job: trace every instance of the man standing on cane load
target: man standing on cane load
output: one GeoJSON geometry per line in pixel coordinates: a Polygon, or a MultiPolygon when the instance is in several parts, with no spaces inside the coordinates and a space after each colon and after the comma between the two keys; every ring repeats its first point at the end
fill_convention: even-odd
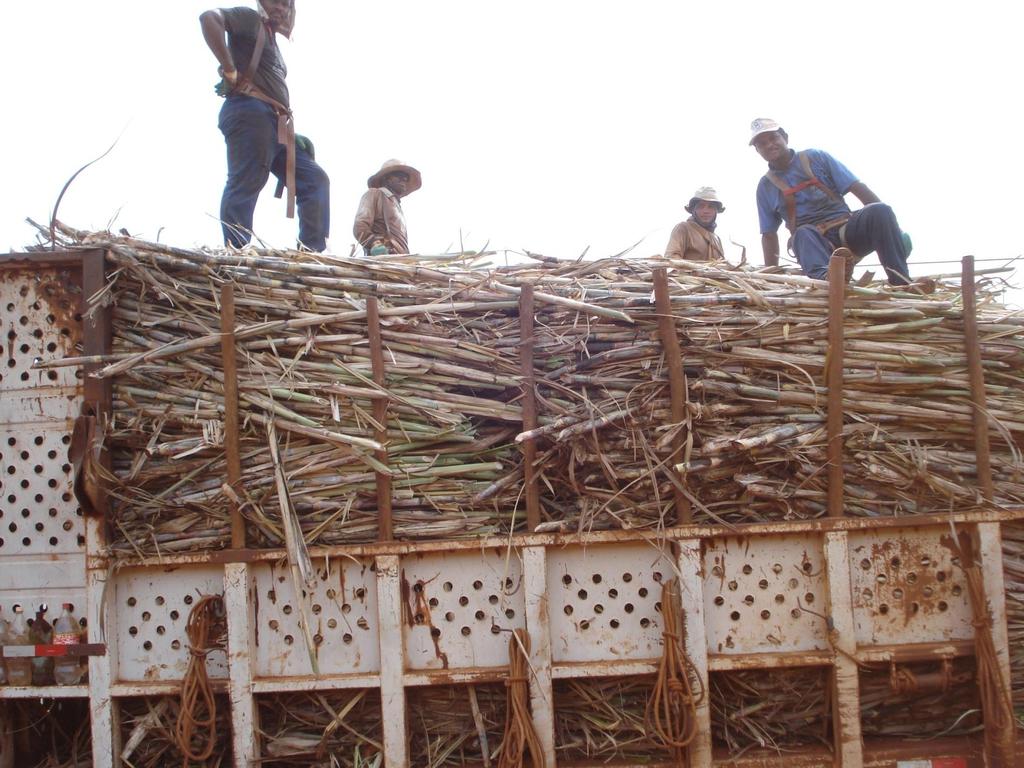
{"type": "Polygon", "coordinates": [[[690,218],[676,225],[672,231],[664,254],[666,258],[694,261],[708,261],[724,259],[724,250],[720,239],[715,233],[717,215],[725,210],[714,188],[705,186],[697,189],[684,209],[691,214],[690,218]]]}
{"type": "Polygon", "coordinates": [[[288,191],[288,218],[294,218],[296,199],[298,204],[300,246],[317,251],[324,251],[329,233],[329,179],[311,155],[312,145],[302,137],[296,137],[285,79],[287,71],[276,41],[277,33],[290,38],[295,18],[295,0],[259,0],[259,10],[243,7],[210,10],[199,16],[204,38],[220,65],[221,82],[216,91],[226,99],[220,113],[219,124],[227,145],[228,176],[221,203],[221,218],[226,244],[239,248],[248,243],[252,234],[253,215],[258,197],[272,172],[281,182],[278,189],[278,197],[285,185],[288,191]]]}
{"type": "MultiPolygon", "coordinates": [[[[752,121],[750,143],[768,164],[769,171],[759,182],[756,195],[765,265],[777,265],[780,251],[777,231],[781,222],[785,221],[790,232],[792,248],[804,273],[812,278],[827,279],[829,261],[834,248],[848,247],[858,260],[876,250],[891,285],[904,285],[909,282],[907,262],[910,240],[901,231],[893,211],[843,165],[825,151],[812,149],[796,152],[789,148],[787,134],[775,120],[759,118],[752,121]],[[846,192],[852,192],[866,207],[852,213],[843,198],[846,192]]],[[[848,278],[852,273],[852,265],[848,265],[848,278]]]]}
{"type": "Polygon", "coordinates": [[[419,189],[422,183],[421,174],[414,168],[393,159],[384,163],[380,170],[368,179],[368,190],[361,198],[354,221],[353,234],[362,246],[366,255],[403,254],[409,253],[408,236],[401,199],[419,189]]]}

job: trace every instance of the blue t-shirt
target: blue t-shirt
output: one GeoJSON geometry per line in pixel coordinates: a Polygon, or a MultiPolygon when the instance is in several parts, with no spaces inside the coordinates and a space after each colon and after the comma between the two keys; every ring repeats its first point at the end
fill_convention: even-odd
{"type": "MultiPolygon", "coordinates": [[[[842,164],[826,152],[810,148],[807,152],[812,171],[820,182],[836,193],[838,199],[833,200],[817,186],[812,185],[796,193],[796,226],[823,222],[849,214],[850,210],[841,197],[859,180],[842,164]]],[[[774,233],[786,219],[786,205],[782,191],[765,176],[758,183],[756,197],[761,234],[774,233]]],[[[795,153],[787,170],[778,173],[790,188],[806,180],[800,160],[795,153]]]]}

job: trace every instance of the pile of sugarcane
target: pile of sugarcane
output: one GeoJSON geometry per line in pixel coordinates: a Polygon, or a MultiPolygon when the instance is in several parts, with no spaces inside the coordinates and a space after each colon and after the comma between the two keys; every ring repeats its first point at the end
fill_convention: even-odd
{"type": "MultiPolygon", "coordinates": [[[[109,286],[88,301],[113,309],[113,353],[93,361],[114,385],[114,417],[105,434],[113,455],[113,550],[126,556],[227,546],[230,502],[240,503],[248,522],[249,546],[278,547],[284,542],[283,506],[294,512],[307,544],[367,541],[377,536],[377,473],[391,477],[397,538],[465,537],[524,529],[522,442],[535,440],[543,522],[573,530],[663,526],[671,517],[674,487],[691,498],[696,520],[740,522],[819,517],[826,511],[827,285],[781,271],[637,258],[583,262],[535,258],[530,263],[487,269],[457,259],[395,258],[373,260],[281,252],[186,250],[132,239],[64,230],[58,245],[101,247],[108,252],[109,286]],[[226,485],[220,294],[226,282],[234,285],[243,482],[236,489],[226,485]],[[669,267],[669,294],[687,380],[684,420],[673,424],[667,372],[651,290],[656,267],[669,267]],[[524,434],[518,296],[527,282],[535,289],[534,367],[539,411],[536,428],[524,434]],[[385,383],[373,382],[366,300],[379,298],[385,383]],[[374,419],[374,401],[388,402],[386,424],[374,419]],[[683,454],[672,456],[673,437],[685,436],[683,454]]],[[[953,280],[920,287],[850,286],[846,297],[844,410],[846,514],[877,516],[971,509],[979,504],[972,438],[972,416],[959,288],[953,280]]],[[[997,505],[1024,503],[1024,467],[1018,448],[1024,428],[1024,319],[998,305],[993,285],[981,284],[978,313],[988,401],[997,505]]],[[[71,358],[39,365],[81,364],[71,358]]]]}
{"type": "Polygon", "coordinates": [[[488,767],[497,765],[501,752],[507,712],[506,690],[503,684],[478,684],[465,686],[413,688],[407,691],[408,728],[410,735],[410,751],[416,765],[426,768],[440,768],[444,766],[480,765],[488,767]]]}
{"type": "Polygon", "coordinates": [[[823,667],[774,670],[750,670],[713,673],[709,679],[712,732],[715,744],[727,747],[731,757],[735,758],[752,749],[787,750],[791,748],[814,746],[832,748],[831,715],[829,692],[829,669],[823,667]]]}
{"type": "Polygon", "coordinates": [[[1012,691],[1015,711],[1019,726],[1024,730],[1024,523],[1019,522],[1003,523],[1002,532],[1006,608],[1011,666],[1012,691]]]}
{"type": "Polygon", "coordinates": [[[638,763],[666,761],[672,756],[669,752],[652,741],[645,722],[646,707],[654,686],[653,678],[595,678],[560,680],[554,681],[555,739],[556,756],[559,763],[573,761],[627,761],[638,763]]]}
{"type": "Polygon", "coordinates": [[[382,712],[379,692],[367,690],[340,691],[268,695],[258,697],[262,766],[297,766],[314,767],[377,768],[383,764],[382,729],[382,712]]]}
{"type": "Polygon", "coordinates": [[[121,739],[120,765],[129,765],[135,768],[163,768],[167,766],[183,766],[187,768],[225,768],[232,765],[231,730],[230,708],[226,697],[218,696],[217,706],[216,737],[210,757],[203,762],[185,761],[176,737],[176,727],[181,712],[179,698],[169,696],[148,698],[121,698],[117,703],[120,709],[121,739]]]}
{"type": "Polygon", "coordinates": [[[947,672],[942,673],[940,663],[921,663],[898,665],[896,679],[891,669],[862,670],[860,676],[861,726],[864,737],[884,737],[906,739],[929,739],[944,736],[960,736],[979,731],[984,728],[974,658],[954,659],[947,672]],[[944,676],[947,682],[941,686],[937,680],[944,676]]]}

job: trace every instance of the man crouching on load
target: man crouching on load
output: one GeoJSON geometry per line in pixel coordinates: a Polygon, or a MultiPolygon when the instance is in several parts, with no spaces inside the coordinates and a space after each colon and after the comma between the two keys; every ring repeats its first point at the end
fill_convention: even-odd
{"type": "Polygon", "coordinates": [[[664,254],[666,258],[694,261],[708,261],[724,259],[724,252],[720,238],[715,234],[717,215],[723,213],[725,209],[714,188],[707,186],[698,188],[684,208],[692,216],[674,227],[664,254]]]}
{"type": "Polygon", "coordinates": [[[858,260],[876,250],[891,285],[906,285],[909,281],[907,262],[910,240],[901,231],[894,212],[843,165],[825,151],[812,149],[796,152],[788,147],[788,135],[775,120],[760,117],[752,122],[750,144],[768,164],[769,170],[759,182],[756,195],[765,265],[777,266],[780,252],[777,231],[781,222],[785,221],[791,234],[791,246],[804,273],[810,277],[824,280],[828,278],[829,261],[834,248],[848,247],[858,260]],[[852,192],[866,207],[852,213],[843,198],[846,192],[852,192]]]}

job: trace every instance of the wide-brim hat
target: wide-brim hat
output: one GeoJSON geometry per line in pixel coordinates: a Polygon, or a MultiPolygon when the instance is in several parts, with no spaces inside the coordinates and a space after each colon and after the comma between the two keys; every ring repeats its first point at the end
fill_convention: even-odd
{"type": "Polygon", "coordinates": [[[422,181],[420,172],[414,168],[402,163],[398,160],[394,159],[390,159],[383,164],[379,171],[370,177],[367,182],[368,188],[379,188],[383,186],[385,178],[392,173],[403,172],[409,175],[409,186],[406,194],[410,194],[419,189],[422,185],[422,181]]]}
{"type": "Polygon", "coordinates": [[[684,208],[688,213],[693,213],[693,209],[698,201],[714,203],[719,213],[724,212],[725,208],[723,203],[719,198],[715,189],[708,186],[704,186],[698,188],[687,204],[684,208]]]}
{"type": "Polygon", "coordinates": [[[751,130],[749,145],[752,146],[756,137],[761,134],[770,132],[781,131],[782,127],[776,120],[769,118],[757,118],[752,121],[750,128],[751,130]]]}

